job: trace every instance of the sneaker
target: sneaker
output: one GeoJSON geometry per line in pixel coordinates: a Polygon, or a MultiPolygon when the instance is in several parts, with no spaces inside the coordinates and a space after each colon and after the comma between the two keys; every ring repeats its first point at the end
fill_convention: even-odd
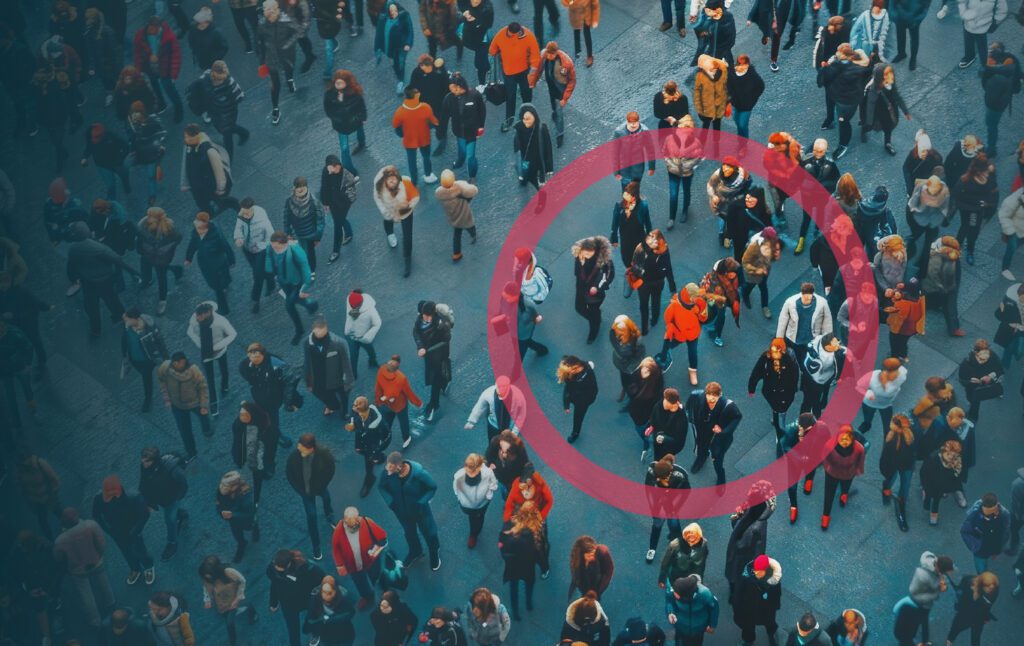
{"type": "Polygon", "coordinates": [[[976,60],[976,56],[972,56],[971,58],[962,58],[958,64],[959,69],[965,69],[971,66],[976,60]]]}
{"type": "Polygon", "coordinates": [[[295,93],[296,91],[296,85],[294,79],[287,79],[286,82],[288,89],[290,93],[295,93]]]}
{"type": "Polygon", "coordinates": [[[550,574],[550,570],[544,570],[540,575],[542,579],[547,580],[550,574]]]}
{"type": "Polygon", "coordinates": [[[1010,281],[1017,281],[1014,275],[1009,269],[1005,269],[1000,273],[1004,278],[1010,281]]]}
{"type": "Polygon", "coordinates": [[[434,421],[435,414],[435,410],[433,409],[428,409],[425,414],[424,416],[424,420],[428,422],[430,422],[434,421]]]}
{"type": "Polygon", "coordinates": [[[830,119],[827,119],[822,122],[821,126],[821,130],[832,130],[835,126],[834,121],[830,119]]]}
{"type": "Polygon", "coordinates": [[[647,549],[645,556],[645,563],[649,564],[653,563],[656,553],[656,549],[647,549]]]}
{"type": "Polygon", "coordinates": [[[779,72],[780,68],[776,61],[771,61],[769,65],[769,69],[774,73],[775,73],[779,72]]]}
{"type": "Polygon", "coordinates": [[[664,32],[668,31],[672,26],[672,22],[662,22],[659,27],[659,31],[664,32]]]}
{"type": "Polygon", "coordinates": [[[643,465],[646,461],[646,457],[648,453],[648,449],[643,449],[640,455],[640,461],[643,465]]]}
{"type": "Polygon", "coordinates": [[[463,254],[461,253],[453,253],[451,257],[453,262],[459,262],[463,258],[463,254]]]}
{"type": "Polygon", "coordinates": [[[439,555],[434,555],[431,560],[431,569],[434,571],[438,571],[441,566],[441,560],[439,555]]]}
{"type": "Polygon", "coordinates": [[[891,62],[894,64],[898,63],[906,59],[907,57],[906,53],[902,52],[898,52],[898,53],[893,59],[891,62]]]}
{"type": "Polygon", "coordinates": [[[937,19],[940,20],[944,19],[948,13],[948,6],[945,4],[943,4],[938,11],[936,15],[937,19]]]}
{"type": "Polygon", "coordinates": [[[279,108],[273,108],[271,115],[271,121],[273,125],[277,125],[280,121],[281,115],[279,108]]]}
{"type": "Polygon", "coordinates": [[[193,454],[185,457],[184,462],[184,466],[187,467],[195,461],[197,457],[197,454],[193,454]]]}
{"type": "Polygon", "coordinates": [[[398,243],[396,234],[390,233],[392,234],[387,234],[387,241],[388,245],[392,248],[396,248],[398,243]]]}
{"type": "Polygon", "coordinates": [[[402,81],[398,81],[396,84],[396,94],[402,95],[404,91],[405,83],[402,81]]]}
{"type": "Polygon", "coordinates": [[[772,310],[768,307],[763,307],[762,309],[762,313],[765,319],[770,319],[772,318],[772,310]]]}
{"type": "Polygon", "coordinates": [[[71,284],[68,288],[65,293],[67,297],[71,297],[78,293],[81,288],[81,284],[78,282],[76,282],[71,284]]]}
{"type": "Polygon", "coordinates": [[[166,546],[161,554],[161,561],[166,562],[170,560],[176,554],[177,550],[177,545],[172,543],[166,546]]]}
{"type": "Polygon", "coordinates": [[[973,252],[969,251],[967,251],[965,255],[965,259],[968,265],[972,266],[975,264],[975,260],[973,252]]]}
{"type": "Polygon", "coordinates": [[[337,252],[332,252],[329,257],[328,260],[328,264],[330,264],[336,261],[340,256],[341,255],[337,252]]]}
{"type": "Polygon", "coordinates": [[[311,271],[310,274],[310,279],[309,279],[311,283],[316,281],[316,273],[315,271],[311,271]]]}
{"type": "Polygon", "coordinates": [[[402,446],[403,449],[407,448],[411,445],[412,439],[411,435],[403,441],[402,446]]]}
{"type": "Polygon", "coordinates": [[[896,150],[893,144],[891,143],[886,143],[885,145],[885,149],[891,156],[895,156],[896,154],[896,150]]]}
{"type": "Polygon", "coordinates": [[[156,314],[159,316],[163,315],[166,311],[167,305],[166,301],[159,301],[156,310],[156,314]]]}
{"type": "Polygon", "coordinates": [[[430,184],[437,183],[438,179],[436,175],[432,173],[425,175],[423,179],[425,183],[430,184]]]}
{"type": "Polygon", "coordinates": [[[672,230],[674,228],[675,224],[675,220],[673,220],[669,219],[666,225],[666,229],[668,230],[672,230]]]}
{"type": "Polygon", "coordinates": [[[514,122],[514,118],[506,118],[502,123],[500,129],[502,133],[508,132],[511,128],[514,122]]]}
{"type": "Polygon", "coordinates": [[[313,560],[319,561],[323,559],[322,551],[320,547],[313,548],[312,556],[313,560]]]}
{"type": "Polygon", "coordinates": [[[958,506],[965,509],[967,505],[967,501],[964,494],[962,490],[958,490],[954,492],[954,497],[958,506]]]}
{"type": "Polygon", "coordinates": [[[848,151],[848,147],[844,145],[839,145],[835,150],[833,157],[833,159],[837,161],[843,157],[848,151]]]}
{"type": "Polygon", "coordinates": [[[717,347],[723,347],[724,345],[724,341],[720,338],[722,337],[715,337],[713,340],[713,344],[717,347]]]}
{"type": "Polygon", "coordinates": [[[219,402],[211,402],[210,407],[210,415],[213,417],[217,417],[219,414],[219,402]]]}
{"type": "Polygon", "coordinates": [[[144,571],[144,580],[146,585],[152,585],[155,581],[155,568],[151,567],[144,571]]]}
{"type": "Polygon", "coordinates": [[[126,579],[126,583],[129,585],[134,585],[140,579],[141,573],[137,571],[133,571],[129,573],[126,579]]]}

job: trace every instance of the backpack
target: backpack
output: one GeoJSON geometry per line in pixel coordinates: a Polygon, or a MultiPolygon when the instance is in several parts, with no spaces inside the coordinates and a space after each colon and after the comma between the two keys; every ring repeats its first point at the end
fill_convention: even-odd
{"type": "Polygon", "coordinates": [[[211,140],[210,139],[210,144],[217,151],[222,163],[222,167],[226,177],[227,185],[230,189],[232,185],[232,179],[230,155],[224,146],[211,140]]]}
{"type": "Polygon", "coordinates": [[[175,494],[175,500],[182,500],[188,492],[188,483],[184,471],[184,461],[181,456],[174,453],[168,453],[161,456],[161,464],[168,474],[173,474],[177,469],[182,477],[173,479],[177,487],[175,494]]]}
{"type": "Polygon", "coordinates": [[[538,265],[539,266],[535,266],[534,273],[540,276],[542,280],[538,284],[540,287],[539,293],[535,295],[533,299],[535,303],[540,304],[545,300],[553,286],[553,279],[550,273],[544,268],[538,265]]]}
{"type": "Polygon", "coordinates": [[[454,328],[455,324],[455,315],[452,307],[444,303],[436,303],[436,313],[448,324],[449,328],[454,328]]]}

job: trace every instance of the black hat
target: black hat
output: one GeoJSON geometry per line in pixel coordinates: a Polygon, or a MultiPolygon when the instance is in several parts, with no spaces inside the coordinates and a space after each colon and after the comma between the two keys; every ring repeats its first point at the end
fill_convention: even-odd
{"type": "Polygon", "coordinates": [[[724,9],[724,4],[723,0],[707,0],[704,8],[713,10],[717,9],[724,9]]]}
{"type": "Polygon", "coordinates": [[[640,640],[647,639],[648,635],[648,628],[646,623],[641,617],[634,617],[627,620],[625,628],[627,636],[630,641],[636,642],[640,640]]]}
{"type": "Polygon", "coordinates": [[[433,316],[436,314],[436,306],[435,302],[431,301],[423,301],[420,303],[419,312],[422,314],[433,316]]]}
{"type": "Polygon", "coordinates": [[[331,154],[326,157],[325,162],[325,166],[336,166],[341,165],[341,162],[337,155],[331,154]]]}
{"type": "Polygon", "coordinates": [[[508,26],[508,32],[511,34],[519,34],[522,30],[522,25],[517,22],[511,22],[508,26]]]}
{"type": "Polygon", "coordinates": [[[679,595],[682,599],[687,600],[692,599],[697,589],[698,581],[694,575],[678,578],[672,583],[672,588],[675,593],[679,595]]]}

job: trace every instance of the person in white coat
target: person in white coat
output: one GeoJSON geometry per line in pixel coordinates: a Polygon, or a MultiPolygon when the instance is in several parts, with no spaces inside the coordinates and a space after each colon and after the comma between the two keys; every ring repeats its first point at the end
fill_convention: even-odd
{"type": "Polygon", "coordinates": [[[861,434],[866,434],[870,429],[876,412],[880,414],[883,435],[888,432],[893,413],[894,402],[907,378],[907,370],[898,358],[888,357],[882,363],[882,368],[874,371],[862,378],[859,383],[860,387],[865,388],[865,394],[861,409],[864,419],[858,428],[861,434]]]}
{"type": "Polygon", "coordinates": [[[467,545],[470,549],[474,548],[483,526],[486,511],[498,486],[497,478],[491,468],[485,465],[484,457],[475,453],[471,453],[466,457],[463,468],[459,469],[454,475],[453,482],[453,489],[462,510],[469,518],[469,534],[467,545]]]}
{"type": "Polygon", "coordinates": [[[402,231],[402,250],[404,262],[404,277],[408,277],[411,271],[411,259],[413,239],[413,213],[420,200],[420,193],[408,176],[402,176],[397,167],[390,165],[382,168],[374,178],[374,199],[382,217],[388,245],[392,248],[396,248],[398,244],[395,228],[396,221],[400,224],[402,231]]]}
{"type": "Polygon", "coordinates": [[[274,228],[265,210],[250,197],[241,199],[233,234],[235,246],[241,249],[251,268],[253,279],[253,284],[250,296],[252,303],[252,313],[259,313],[261,291],[265,283],[267,296],[273,293],[275,286],[274,278],[265,272],[266,250],[274,232],[274,228]]]}
{"type": "Polygon", "coordinates": [[[520,389],[512,385],[508,376],[497,376],[495,384],[484,389],[479,396],[464,426],[465,430],[472,430],[481,417],[486,418],[489,442],[503,430],[511,430],[518,433],[517,419],[522,421],[526,413],[525,397],[520,389]]]}
{"type": "Polygon", "coordinates": [[[187,332],[189,337],[200,351],[201,363],[204,371],[209,392],[210,410],[211,415],[217,416],[219,412],[214,363],[219,363],[221,376],[221,393],[226,394],[229,389],[229,370],[226,352],[228,347],[237,337],[237,332],[228,319],[217,312],[217,305],[212,301],[204,301],[197,306],[189,321],[187,332]]]}
{"type": "Polygon", "coordinates": [[[373,342],[380,329],[382,323],[373,297],[357,288],[348,295],[346,309],[347,314],[344,327],[344,334],[348,342],[350,359],[354,378],[358,378],[358,361],[360,349],[365,349],[368,356],[368,367],[375,368],[379,367],[373,342]]]}
{"type": "Polygon", "coordinates": [[[1008,11],[1007,0],[957,0],[959,14],[963,22],[964,55],[959,64],[960,69],[966,69],[980,57],[983,67],[988,56],[988,33],[993,24],[999,24],[1007,17],[1008,11]]]}
{"type": "Polygon", "coordinates": [[[784,303],[778,319],[776,337],[785,339],[787,346],[794,351],[799,363],[802,365],[806,356],[808,344],[816,338],[833,332],[833,320],[829,306],[825,298],[816,294],[814,283],[804,282],[800,288],[800,293],[789,297],[784,303]]]}
{"type": "Polygon", "coordinates": [[[1017,279],[1010,269],[1014,253],[1024,239],[1024,186],[1010,194],[1002,201],[998,213],[998,217],[1003,239],[1007,243],[1002,262],[1002,276],[1008,280],[1016,282],[1017,279]]]}

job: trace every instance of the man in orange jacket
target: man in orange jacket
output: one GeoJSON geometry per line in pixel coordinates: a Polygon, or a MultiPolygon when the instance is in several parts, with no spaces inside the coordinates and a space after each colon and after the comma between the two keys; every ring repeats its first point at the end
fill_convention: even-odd
{"type": "Polygon", "coordinates": [[[418,89],[410,86],[405,88],[403,102],[395,112],[392,121],[392,125],[398,135],[402,137],[403,146],[406,150],[410,171],[410,177],[413,184],[417,184],[417,150],[422,155],[424,169],[424,181],[429,184],[437,182],[437,178],[432,172],[430,152],[431,140],[431,125],[438,126],[439,122],[429,104],[420,102],[420,93],[418,89]]]}
{"type": "Polygon", "coordinates": [[[524,103],[532,101],[532,89],[529,84],[528,75],[540,66],[540,52],[538,42],[532,32],[517,22],[512,22],[505,28],[500,30],[494,35],[489,48],[489,56],[500,56],[506,94],[505,109],[506,117],[501,127],[501,132],[508,132],[513,124],[516,105],[516,91],[517,87],[524,103]]]}

